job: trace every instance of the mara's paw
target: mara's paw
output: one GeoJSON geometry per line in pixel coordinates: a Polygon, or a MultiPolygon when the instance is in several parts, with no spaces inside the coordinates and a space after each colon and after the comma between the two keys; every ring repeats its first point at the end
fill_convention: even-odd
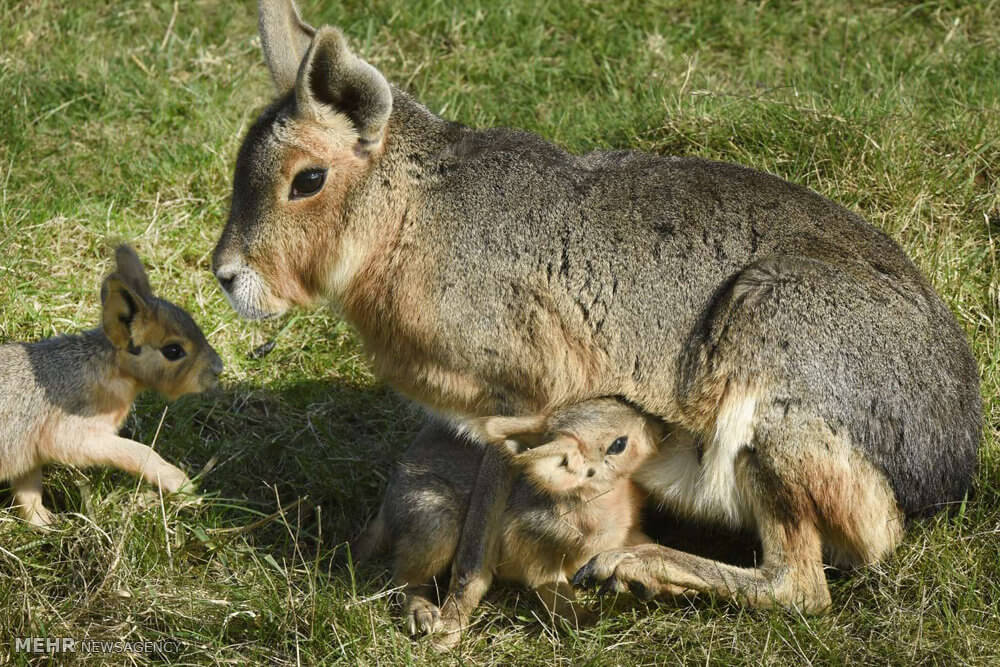
{"type": "Polygon", "coordinates": [[[417,596],[407,596],[403,609],[403,622],[411,636],[433,634],[438,630],[441,620],[441,613],[438,607],[425,598],[417,596]]]}
{"type": "Polygon", "coordinates": [[[198,489],[195,483],[192,480],[188,479],[180,485],[176,490],[172,492],[182,496],[200,499],[198,489]]]}
{"type": "Polygon", "coordinates": [[[172,494],[177,493],[188,495],[195,495],[197,490],[193,483],[184,472],[177,468],[170,465],[170,468],[165,468],[158,471],[157,476],[159,482],[159,486],[164,492],[172,494]]]}
{"type": "Polygon", "coordinates": [[[628,590],[627,563],[631,560],[635,560],[636,556],[627,549],[616,549],[603,552],[595,556],[575,573],[572,582],[575,587],[588,589],[599,588],[601,593],[610,592],[620,593],[628,590]]]}
{"type": "Polygon", "coordinates": [[[467,619],[463,617],[456,602],[450,597],[442,607],[440,621],[431,638],[432,647],[440,651],[447,651],[455,648],[461,641],[463,629],[467,626],[467,619]]]}
{"type": "Polygon", "coordinates": [[[22,518],[34,527],[44,529],[52,528],[58,521],[58,516],[49,511],[42,505],[38,504],[20,512],[22,518]]]}
{"type": "Polygon", "coordinates": [[[600,593],[619,593],[630,592],[638,598],[648,600],[659,595],[679,595],[684,593],[686,589],[661,580],[652,574],[650,566],[661,560],[656,553],[649,550],[648,545],[610,550],[596,555],[573,576],[573,585],[582,588],[598,588],[600,593]]]}

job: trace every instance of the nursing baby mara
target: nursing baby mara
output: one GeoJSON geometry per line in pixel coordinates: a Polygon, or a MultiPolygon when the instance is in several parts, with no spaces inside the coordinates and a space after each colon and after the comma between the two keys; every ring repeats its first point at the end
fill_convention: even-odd
{"type": "MultiPolygon", "coordinates": [[[[657,450],[664,433],[659,421],[647,418],[615,398],[585,401],[546,415],[523,417],[491,417],[475,420],[469,425],[474,434],[494,444],[505,444],[514,454],[509,460],[510,488],[500,523],[487,526],[487,571],[504,580],[521,583],[535,590],[551,614],[578,619],[583,611],[576,607],[569,578],[594,555],[608,549],[651,542],[640,530],[638,514],[645,496],[629,477],[657,450]]],[[[441,632],[441,611],[432,601],[436,581],[445,581],[455,554],[482,454],[475,444],[465,442],[444,424],[430,424],[421,432],[395,468],[378,514],[354,547],[360,561],[385,551],[390,555],[394,584],[404,586],[403,620],[412,634],[441,632]]],[[[438,637],[439,644],[458,641],[457,633],[438,637]]]]}
{"type": "Polygon", "coordinates": [[[201,392],[215,386],[224,364],[190,316],[183,309],[153,295],[142,263],[132,249],[124,245],[116,248],[116,270],[106,278],[101,288],[102,320],[100,327],[74,335],[65,335],[33,343],[11,343],[0,346],[0,481],[9,480],[13,488],[15,505],[22,518],[36,525],[49,525],[54,517],[42,504],[42,467],[54,463],[82,466],[109,465],[139,476],[169,493],[190,487],[188,476],[145,445],[116,435],[136,396],[145,389],[155,390],[172,400],[184,394],[201,392]]]}

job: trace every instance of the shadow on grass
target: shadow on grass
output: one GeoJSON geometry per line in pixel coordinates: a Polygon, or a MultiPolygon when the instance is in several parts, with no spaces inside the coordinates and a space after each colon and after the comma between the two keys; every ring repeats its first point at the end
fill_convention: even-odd
{"type": "Polygon", "coordinates": [[[276,557],[290,557],[293,551],[306,556],[318,549],[326,551],[354,537],[377,506],[392,462],[399,456],[420,427],[423,418],[418,408],[384,386],[355,385],[334,380],[301,382],[270,389],[242,386],[226,387],[208,408],[203,406],[190,416],[186,431],[202,434],[186,455],[189,470],[197,475],[198,488],[215,510],[214,520],[235,527],[253,524],[253,544],[276,557]],[[264,521],[282,507],[285,512],[264,521]]]}
{"type": "MultiPolygon", "coordinates": [[[[278,563],[309,563],[314,572],[338,587],[356,579],[344,546],[356,536],[379,505],[392,464],[405,451],[426,418],[419,409],[383,385],[355,384],[337,379],[307,381],[266,388],[248,385],[231,385],[208,395],[187,397],[167,407],[162,398],[142,396],[121,434],[147,443],[156,441],[156,450],[194,476],[203,499],[199,508],[177,510],[185,532],[208,534],[209,540],[185,539],[186,549],[194,564],[209,559],[209,554],[234,537],[250,546],[257,556],[278,563]]],[[[760,562],[754,538],[685,522],[648,507],[642,521],[647,532],[659,542],[675,548],[742,565],[760,562]]],[[[53,467],[47,477],[47,503],[54,511],[88,513],[87,504],[108,497],[120,498],[138,485],[134,478],[118,471],[88,471],[85,476],[53,467]]],[[[386,588],[388,580],[382,563],[373,563],[358,570],[357,594],[371,596],[386,588]]],[[[517,587],[501,587],[488,597],[504,608],[526,598],[517,587]]]]}
{"type": "MultiPolygon", "coordinates": [[[[209,511],[198,517],[213,528],[255,525],[251,532],[253,545],[278,558],[303,549],[329,548],[353,537],[376,507],[390,466],[414,436],[423,418],[418,409],[386,387],[355,385],[334,380],[301,382],[274,389],[232,384],[209,394],[185,397],[170,405],[153,394],[141,396],[119,435],[155,445],[156,451],[193,477],[209,511]],[[260,521],[281,506],[294,508],[270,521],[260,521]]],[[[137,479],[118,470],[96,468],[80,473],[55,465],[46,467],[45,504],[56,513],[88,513],[87,504],[138,485],[137,479]]],[[[10,506],[11,492],[0,482],[0,504],[10,506]]],[[[141,493],[150,488],[140,484],[141,493]]]]}

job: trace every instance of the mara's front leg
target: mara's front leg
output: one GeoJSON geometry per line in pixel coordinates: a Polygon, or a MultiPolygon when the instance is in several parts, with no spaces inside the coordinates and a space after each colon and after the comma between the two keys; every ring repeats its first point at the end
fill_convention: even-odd
{"type": "Polygon", "coordinates": [[[512,480],[507,455],[516,452],[520,441],[544,433],[547,421],[545,415],[515,417],[497,416],[467,420],[465,428],[483,442],[483,453],[463,525],[456,554],[452,566],[448,597],[442,606],[438,644],[450,647],[458,643],[462,630],[468,626],[471,613],[476,608],[492,582],[496,556],[499,550],[503,515],[507,505],[512,480]]]}
{"type": "Polygon", "coordinates": [[[84,434],[74,442],[60,442],[53,449],[49,457],[51,461],[82,467],[91,466],[110,466],[141,477],[149,483],[169,493],[193,490],[193,486],[186,474],[175,466],[167,462],[149,446],[112,434],[90,432],[84,434]]]}

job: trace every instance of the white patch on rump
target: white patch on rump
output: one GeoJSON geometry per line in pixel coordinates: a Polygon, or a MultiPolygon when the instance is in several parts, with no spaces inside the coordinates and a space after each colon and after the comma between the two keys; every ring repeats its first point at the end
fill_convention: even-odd
{"type": "Polygon", "coordinates": [[[752,526],[752,515],[742,495],[736,478],[735,463],[740,450],[749,445],[753,437],[756,397],[745,393],[728,391],[725,396],[716,415],[715,430],[711,441],[706,444],[699,463],[698,456],[698,443],[695,435],[682,429],[675,429],[666,439],[659,452],[634,475],[634,480],[665,506],[688,517],[719,522],[735,528],[752,526]]]}

